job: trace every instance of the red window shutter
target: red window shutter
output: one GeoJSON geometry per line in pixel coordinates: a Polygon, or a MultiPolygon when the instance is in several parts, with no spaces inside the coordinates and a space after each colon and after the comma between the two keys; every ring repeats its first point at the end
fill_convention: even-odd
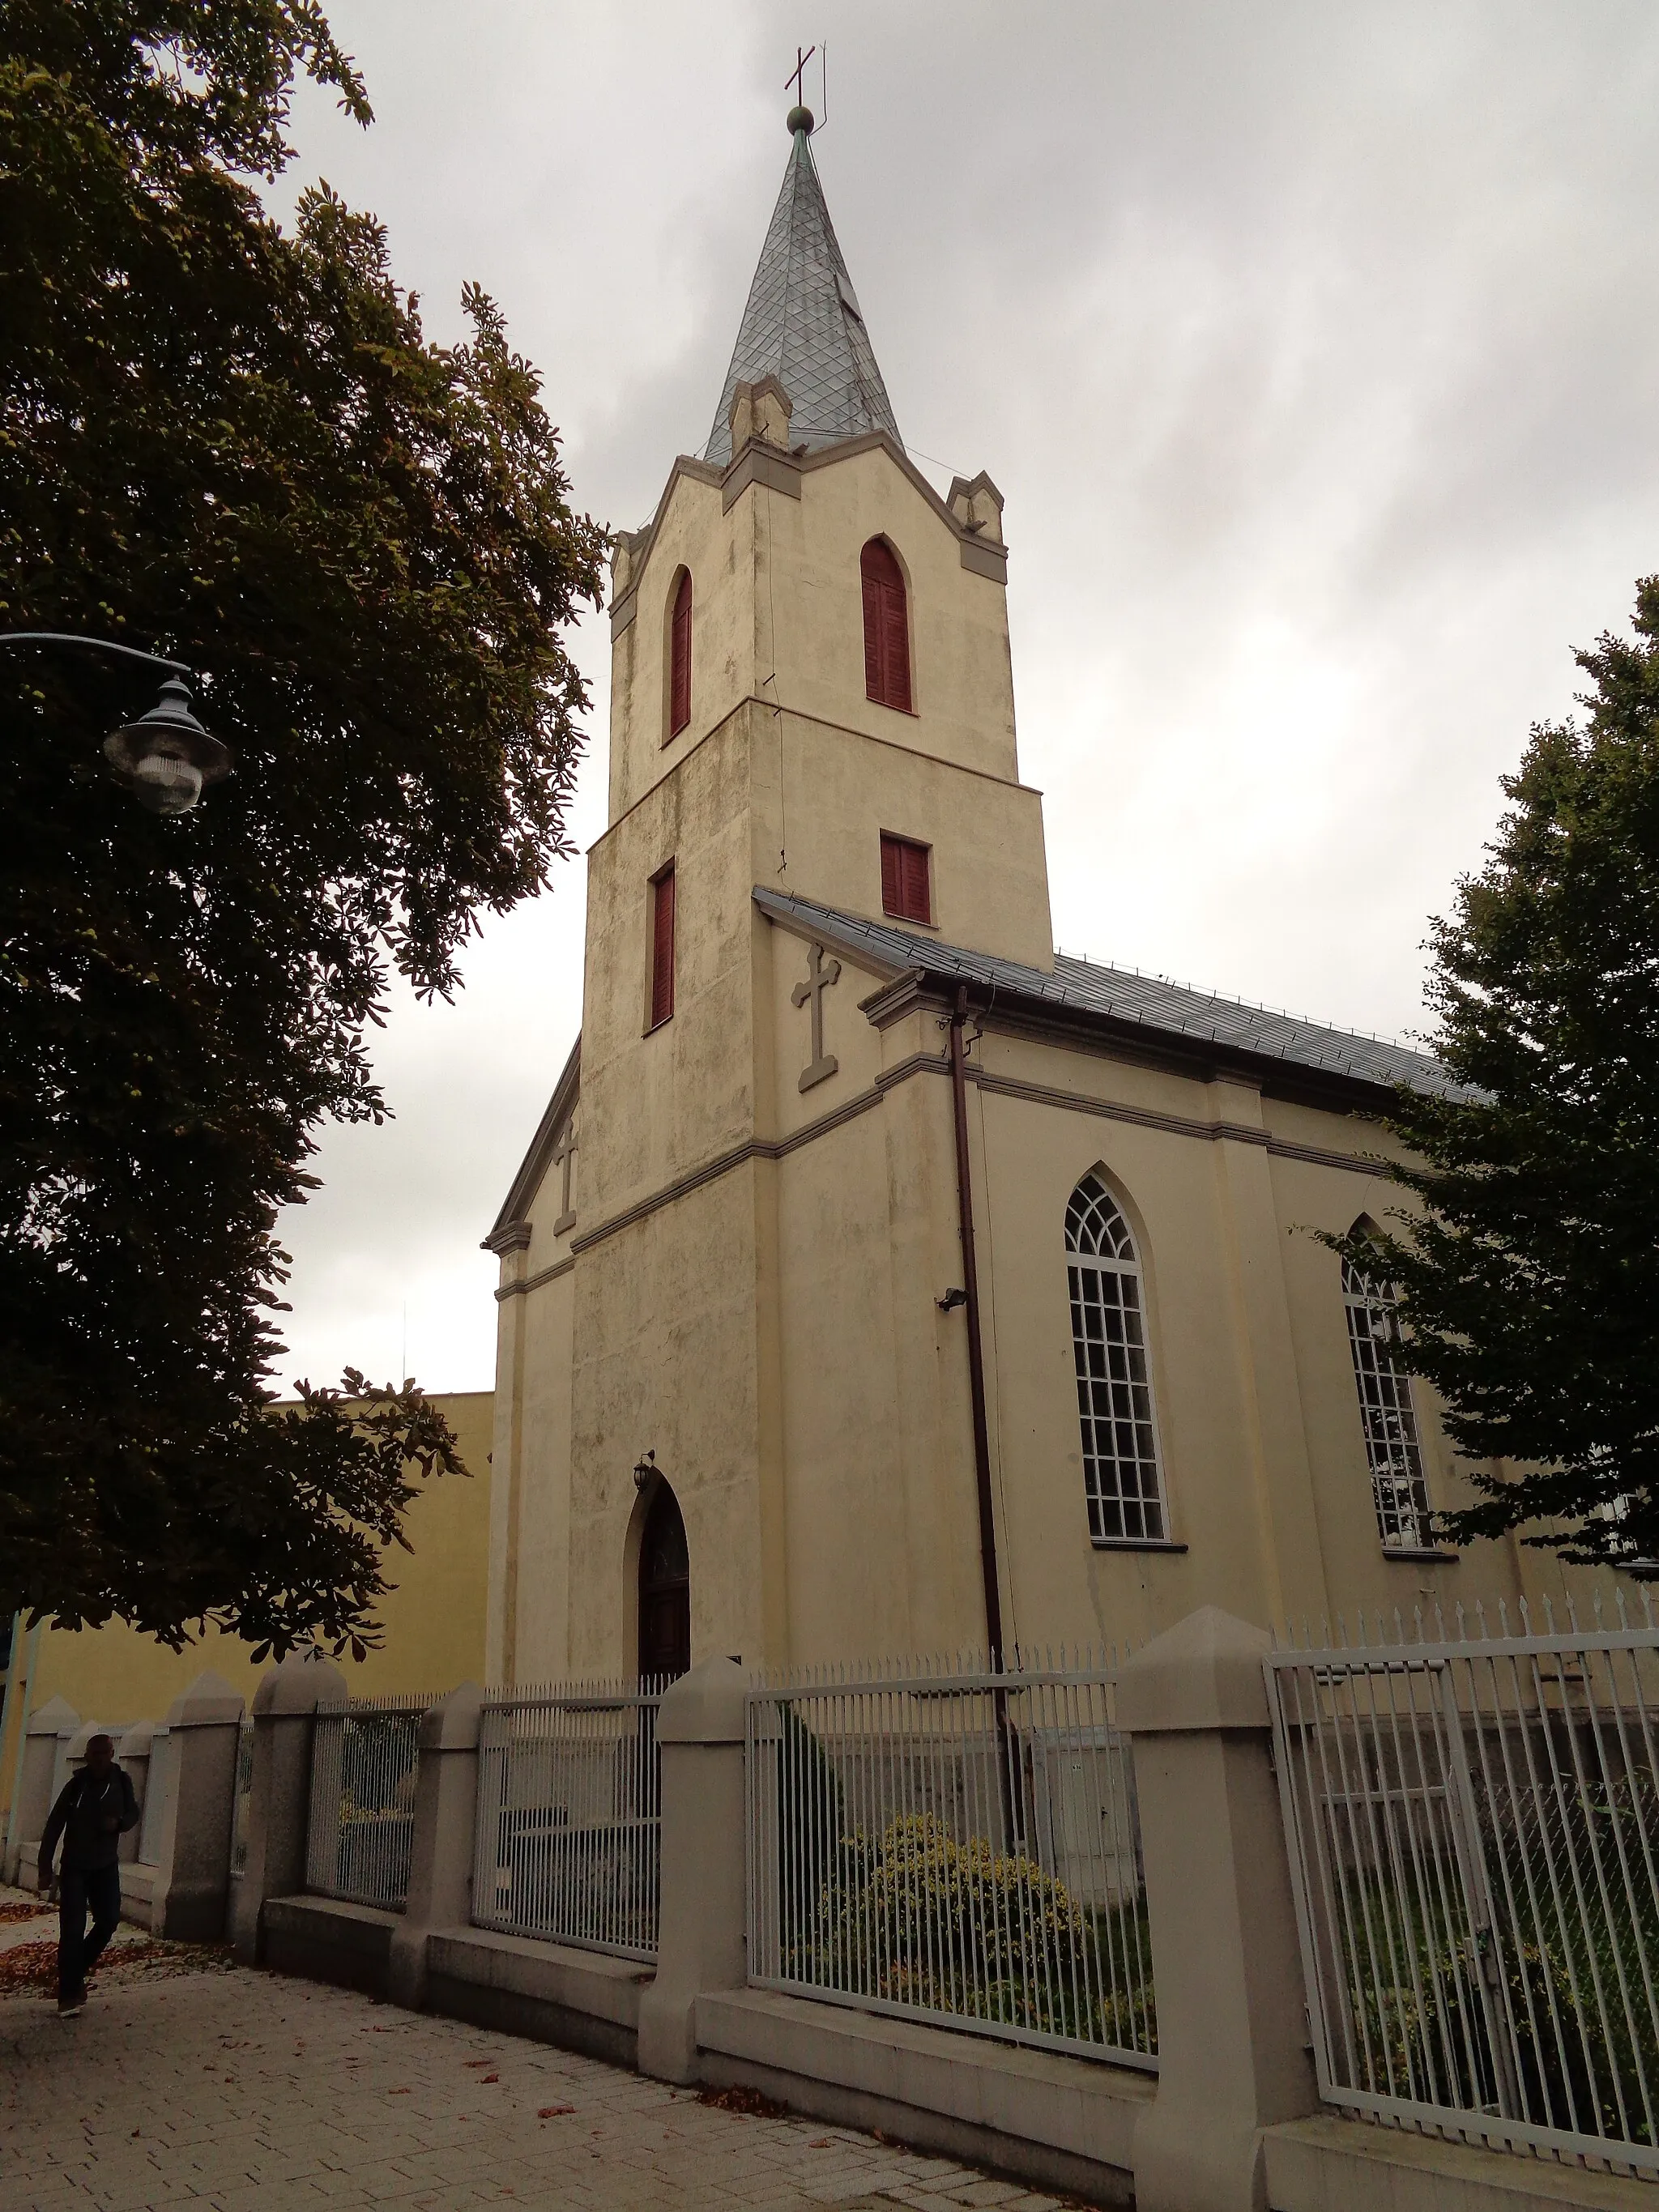
{"type": "Polygon", "coordinates": [[[884,651],[885,702],[890,707],[907,712],[910,711],[910,680],[908,636],[908,617],[902,583],[884,589],[884,651]]]}
{"type": "Polygon", "coordinates": [[[902,573],[890,546],[877,538],[864,546],[860,560],[862,582],[867,697],[908,713],[911,707],[907,601],[902,573]]]}
{"type": "Polygon", "coordinates": [[[884,834],[881,836],[882,901],[884,913],[902,916],[903,910],[903,889],[902,842],[884,834]]]}
{"type": "Polygon", "coordinates": [[[672,866],[653,883],[653,915],[652,961],[651,1024],[653,1029],[671,1018],[674,1011],[675,922],[675,874],[672,866]]]}
{"type": "Polygon", "coordinates": [[[882,584],[866,573],[862,582],[866,686],[866,696],[879,702],[884,698],[883,647],[884,631],[882,584]]]}
{"type": "Polygon", "coordinates": [[[904,869],[903,900],[906,918],[926,924],[931,922],[927,850],[920,845],[906,844],[902,849],[904,869]]]}
{"type": "Polygon", "coordinates": [[[883,833],[881,838],[883,910],[893,917],[931,925],[928,848],[925,845],[883,833]]]}
{"type": "Polygon", "coordinates": [[[689,725],[690,716],[691,678],[691,626],[692,586],[689,571],[682,573],[676,596],[672,620],[670,737],[676,736],[689,725]]]}

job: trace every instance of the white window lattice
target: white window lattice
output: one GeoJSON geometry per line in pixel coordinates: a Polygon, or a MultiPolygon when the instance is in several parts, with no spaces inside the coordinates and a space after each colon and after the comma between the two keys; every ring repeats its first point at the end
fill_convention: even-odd
{"type": "Polygon", "coordinates": [[[1342,1266],[1342,1288],[1379,1534],[1386,1549],[1430,1549],[1433,1541],[1431,1520],[1409,1378],[1398,1362],[1395,1350],[1399,1339],[1395,1295],[1392,1286],[1363,1273],[1345,1258],[1342,1266]]]}
{"type": "Polygon", "coordinates": [[[1166,1526],[1146,1332],[1141,1273],[1127,1220],[1099,1179],[1091,1174],[1079,1183],[1068,1203],[1066,1221],[1069,1289],[1085,1478],[1091,1539],[1097,1541],[1165,1540],[1166,1526]]]}

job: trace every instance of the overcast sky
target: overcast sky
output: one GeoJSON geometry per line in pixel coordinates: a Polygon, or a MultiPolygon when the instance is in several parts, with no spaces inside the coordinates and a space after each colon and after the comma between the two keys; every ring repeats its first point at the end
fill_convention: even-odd
{"type": "MultiPolygon", "coordinates": [[[[829,202],[906,444],[937,483],[987,468],[1005,494],[1021,771],[1043,793],[1057,944],[1350,1026],[1406,1035],[1422,1024],[1423,929],[1489,836],[1530,722],[1571,708],[1573,647],[1627,619],[1634,578],[1659,567],[1659,284],[1655,284],[1659,18],[1650,3],[1240,4],[1024,5],[562,5],[562,0],[329,0],[331,23],[363,68],[378,121],[362,134],[315,94],[295,102],[299,159],[277,200],[319,174],[388,223],[394,265],[439,338],[457,335],[462,282],[482,281],[543,375],[579,504],[614,527],[648,518],[675,454],[702,447],[787,151],[784,82],[798,43],[828,40],[828,119],[814,146],[829,202]]],[[[493,1379],[495,1262],[478,1249],[579,1025],[584,873],[580,860],[472,947],[458,1003],[427,1010],[398,991],[374,1055],[397,1121],[325,1136],[321,1192],[285,1224],[296,1262],[283,1380],[408,1369],[431,1389],[486,1389],[493,1379]]],[[[574,641],[595,702],[573,831],[584,847],[604,828],[608,638],[591,617],[574,641]]]]}

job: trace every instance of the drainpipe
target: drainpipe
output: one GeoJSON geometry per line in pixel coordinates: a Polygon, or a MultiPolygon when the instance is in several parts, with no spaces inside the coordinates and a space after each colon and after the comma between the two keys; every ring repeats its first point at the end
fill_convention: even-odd
{"type": "Polygon", "coordinates": [[[988,1646],[993,1667],[1000,1667],[1003,1636],[991,1476],[970,1179],[963,1031],[967,1012],[967,986],[960,983],[949,1026],[950,1057],[956,1151],[959,1225],[963,1262],[970,1392],[988,1646]]]}

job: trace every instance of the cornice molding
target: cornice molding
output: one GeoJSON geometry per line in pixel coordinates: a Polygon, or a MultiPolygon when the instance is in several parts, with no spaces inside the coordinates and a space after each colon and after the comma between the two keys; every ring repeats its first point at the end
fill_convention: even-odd
{"type": "MultiPolygon", "coordinates": [[[[672,1203],[755,1160],[775,1163],[863,1115],[915,1075],[949,1076],[949,1063],[944,1055],[917,1052],[879,1073],[871,1085],[829,1113],[778,1139],[752,1139],[723,1152],[572,1241],[570,1256],[521,1284],[503,1285],[496,1295],[501,1299],[536,1287],[565,1272],[576,1258],[672,1203]]],[[[966,1077],[984,1092],[1208,1143],[1231,1141],[1262,1149],[1270,1155],[1386,1180],[1391,1172],[1388,1163],[1376,1155],[1352,1155],[1278,1139],[1261,1129],[1232,1122],[1203,1121],[1124,1104],[988,1073],[969,1064],[966,1077]]]]}
{"type": "Polygon", "coordinates": [[[548,1104],[491,1230],[483,1242],[483,1249],[501,1253],[522,1249],[528,1239],[528,1212],[549,1166],[560,1131],[579,1097],[581,1036],[579,1031],[548,1104]],[[526,1232],[524,1243],[514,1242],[521,1227],[526,1232]]]}
{"type": "MultiPolygon", "coordinates": [[[[1043,795],[1039,788],[951,759],[915,744],[901,743],[872,731],[838,722],[810,709],[789,706],[750,691],[738,697],[709,728],[690,742],[684,742],[684,733],[660,750],[661,766],[656,776],[613,821],[609,822],[585,851],[588,856],[598,851],[614,834],[704,746],[725,734],[749,708],[763,711],[770,722],[782,716],[880,746],[1040,800],[1043,795]],[[684,742],[684,750],[674,750],[684,742]]],[[[783,925],[781,917],[768,916],[783,925]]]]}
{"type": "Polygon", "coordinates": [[[802,464],[792,455],[763,440],[750,438],[739,450],[721,481],[722,512],[727,514],[743,492],[756,483],[799,501],[801,497],[802,464]]]}
{"type": "Polygon", "coordinates": [[[574,1265],[574,1255],[569,1255],[523,1279],[499,1285],[494,1293],[496,1302],[501,1303],[517,1296],[526,1295],[571,1272],[574,1265]]]}

